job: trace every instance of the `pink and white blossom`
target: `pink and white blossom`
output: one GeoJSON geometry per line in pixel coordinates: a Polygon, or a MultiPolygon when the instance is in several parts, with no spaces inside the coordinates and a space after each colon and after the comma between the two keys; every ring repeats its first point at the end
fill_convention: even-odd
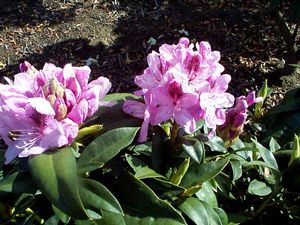
{"type": "Polygon", "coordinates": [[[98,108],[100,101],[109,90],[112,85],[107,78],[101,77],[88,84],[88,80],[91,72],[89,67],[73,67],[69,63],[63,68],[59,68],[52,64],[45,64],[42,70],[38,71],[30,63],[26,62],[20,65],[21,73],[14,76],[14,80],[7,79],[8,85],[0,84],[0,136],[8,146],[5,156],[7,164],[17,157],[25,157],[32,155],[39,154],[49,149],[60,147],[70,144],[76,137],[78,133],[79,125],[87,118],[94,114],[98,108]]]}
{"type": "Polygon", "coordinates": [[[144,118],[143,129],[140,135],[139,141],[145,141],[147,136],[148,125],[157,125],[169,120],[173,121],[182,127],[186,133],[193,133],[196,128],[196,122],[201,119],[205,120],[206,124],[214,132],[217,125],[222,125],[225,121],[225,110],[234,104],[234,97],[230,94],[226,92],[231,78],[229,74],[221,75],[225,68],[219,63],[220,57],[220,52],[211,50],[209,42],[202,42],[193,44],[186,38],[181,38],[176,45],[163,44],[159,49],[159,53],[154,51],[148,55],[147,59],[148,65],[143,74],[136,76],[135,82],[141,89],[135,92],[135,94],[144,97],[145,103],[135,101],[125,102],[123,110],[127,113],[139,118],[144,118]]]}

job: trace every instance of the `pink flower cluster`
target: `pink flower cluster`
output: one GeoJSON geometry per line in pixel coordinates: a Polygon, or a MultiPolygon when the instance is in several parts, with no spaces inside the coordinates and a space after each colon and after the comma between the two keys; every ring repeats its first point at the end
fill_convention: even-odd
{"type": "Polygon", "coordinates": [[[226,108],[231,107],[234,103],[234,97],[226,91],[231,78],[228,74],[220,74],[224,71],[224,67],[219,63],[220,57],[220,52],[211,50],[209,42],[202,42],[193,44],[186,38],[181,38],[177,45],[171,45],[165,44],[160,47],[158,52],[154,51],[148,55],[147,60],[149,66],[142,75],[136,76],[135,83],[142,89],[135,92],[136,95],[143,96],[145,103],[129,100],[125,102],[123,108],[125,112],[139,118],[144,119],[139,139],[140,143],[146,140],[149,124],[153,125],[157,125],[168,120],[171,120],[182,126],[187,133],[193,133],[196,129],[196,120],[204,119],[207,125],[214,132],[217,125],[222,125],[225,121],[225,114],[226,108]]]}
{"type": "Polygon", "coordinates": [[[232,144],[237,137],[242,133],[247,117],[247,111],[250,106],[254,104],[263,100],[263,98],[261,97],[257,97],[255,96],[255,92],[253,91],[248,94],[246,98],[246,96],[241,96],[237,98],[234,107],[231,108],[226,111],[226,122],[222,125],[217,128],[217,132],[220,137],[224,140],[226,145],[228,145],[232,144]]]}
{"type": "Polygon", "coordinates": [[[6,153],[6,163],[11,162],[16,156],[25,157],[32,155],[39,154],[49,149],[54,148],[61,147],[71,143],[78,134],[79,125],[88,117],[94,114],[98,108],[99,102],[111,88],[111,84],[107,78],[101,77],[89,83],[90,68],[86,66],[82,67],[73,67],[69,63],[61,69],[52,64],[45,64],[42,70],[38,71],[31,65],[27,62],[20,65],[21,73],[14,76],[14,81],[6,78],[8,85],[0,84],[0,136],[8,146],[6,153]]]}

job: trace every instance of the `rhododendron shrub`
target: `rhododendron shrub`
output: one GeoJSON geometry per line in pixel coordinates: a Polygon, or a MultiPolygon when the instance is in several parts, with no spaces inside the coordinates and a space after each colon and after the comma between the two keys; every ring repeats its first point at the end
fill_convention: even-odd
{"type": "Polygon", "coordinates": [[[41,71],[36,70],[30,63],[26,62],[20,65],[21,73],[14,76],[14,81],[6,77],[7,84],[0,84],[0,136],[8,146],[5,156],[7,163],[11,162],[15,157],[25,157],[42,153],[46,150],[64,146],[70,144],[77,136],[80,124],[87,118],[94,114],[98,108],[100,101],[106,94],[110,90],[111,84],[107,78],[101,77],[89,83],[88,82],[91,71],[89,67],[72,67],[71,63],[61,68],[54,66],[56,65],[46,63],[41,71]]]}
{"type": "Polygon", "coordinates": [[[214,135],[217,125],[222,125],[225,121],[225,110],[234,105],[234,96],[227,92],[228,86],[231,79],[230,75],[226,74],[222,74],[224,67],[219,63],[220,57],[220,52],[216,51],[212,51],[209,43],[203,41],[194,45],[186,38],[182,38],[177,45],[171,45],[165,44],[160,47],[158,52],[153,51],[147,58],[148,66],[142,75],[136,76],[135,83],[142,89],[134,93],[144,98],[145,104],[135,101],[130,100],[124,103],[124,109],[125,112],[139,118],[144,118],[144,123],[140,135],[139,141],[146,141],[148,124],[157,125],[170,120],[183,127],[186,133],[191,134],[196,130],[196,122],[201,119],[205,120],[206,124],[214,135]]]}
{"type": "Polygon", "coordinates": [[[88,83],[91,70],[87,67],[73,67],[70,63],[62,68],[46,63],[41,71],[26,62],[20,65],[21,72],[12,80],[5,78],[8,84],[0,84],[0,136],[9,148],[0,150],[0,188],[0,224],[29,224],[126,225],[193,225],[261,224],[268,224],[270,219],[281,215],[287,224],[299,224],[299,193],[300,134],[296,135],[293,143],[284,143],[283,149],[273,137],[268,136],[261,131],[271,125],[273,134],[278,134],[276,127],[281,127],[280,134],[286,133],[288,127],[299,131],[299,122],[294,120],[299,114],[299,92],[290,93],[281,106],[266,113],[253,114],[252,105],[258,112],[265,112],[264,101],[267,94],[266,83],[256,96],[254,91],[236,98],[227,91],[231,76],[223,73],[225,68],[220,64],[220,52],[212,51],[208,41],[192,44],[187,38],[183,38],[175,45],[164,44],[147,56],[148,66],[141,75],[136,76],[135,83],[140,87],[134,94],[124,93],[107,94],[111,86],[109,79],[101,77],[88,83]],[[269,115],[272,124],[263,124],[264,115],[269,115]],[[287,122],[282,120],[288,111],[287,122]],[[245,128],[248,135],[242,134],[245,128]]]}

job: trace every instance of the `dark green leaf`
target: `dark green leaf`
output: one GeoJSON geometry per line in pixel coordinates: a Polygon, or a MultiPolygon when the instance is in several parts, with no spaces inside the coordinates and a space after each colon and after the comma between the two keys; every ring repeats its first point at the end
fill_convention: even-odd
{"type": "Polygon", "coordinates": [[[266,183],[259,181],[255,179],[256,180],[253,180],[250,184],[248,188],[248,192],[251,194],[261,196],[265,196],[271,193],[272,191],[272,190],[269,186],[268,187],[266,183]]]}
{"type": "Polygon", "coordinates": [[[189,197],[182,203],[178,206],[180,210],[190,218],[195,224],[200,225],[226,225],[228,224],[228,220],[226,215],[223,210],[217,208],[217,209],[214,208],[207,204],[207,203],[195,198],[191,197],[189,197]]]}
{"type": "Polygon", "coordinates": [[[181,181],[188,169],[190,164],[190,159],[189,157],[185,157],[178,167],[173,170],[173,173],[169,180],[171,182],[176,185],[178,185],[182,182],[181,181]]]}
{"type": "Polygon", "coordinates": [[[196,162],[200,164],[202,163],[205,157],[205,151],[203,143],[198,140],[199,139],[188,137],[184,137],[182,147],[183,149],[189,157],[190,157],[196,162]]]}
{"type": "Polygon", "coordinates": [[[157,126],[155,126],[154,129],[154,131],[152,139],[152,150],[151,154],[152,164],[154,170],[159,173],[164,174],[166,165],[166,152],[169,152],[170,149],[168,137],[165,132],[161,127],[157,126]]]}
{"type": "Polygon", "coordinates": [[[204,143],[207,145],[211,148],[212,151],[215,151],[225,153],[227,152],[227,149],[226,149],[224,141],[220,138],[220,137],[216,136],[206,142],[204,143]]]}
{"type": "Polygon", "coordinates": [[[55,215],[51,217],[43,224],[46,225],[58,225],[59,223],[59,218],[55,215]]]}
{"type": "Polygon", "coordinates": [[[216,196],[214,192],[210,183],[211,182],[204,182],[201,187],[201,188],[196,194],[197,198],[202,201],[207,203],[211,206],[213,207],[217,207],[218,205],[216,196]]]}
{"type": "Polygon", "coordinates": [[[163,199],[167,198],[171,198],[178,195],[182,194],[185,190],[185,189],[172,183],[171,182],[160,179],[154,178],[150,178],[152,179],[146,179],[145,182],[159,197],[163,199]]]}
{"type": "Polygon", "coordinates": [[[152,178],[157,177],[155,178],[160,178],[165,179],[165,177],[160,174],[156,173],[155,171],[150,168],[143,162],[138,158],[130,155],[126,154],[126,159],[129,164],[134,171],[135,173],[135,177],[139,179],[152,178]]]}
{"type": "Polygon", "coordinates": [[[270,150],[266,148],[258,142],[256,140],[252,139],[253,142],[255,143],[256,147],[259,151],[264,161],[272,167],[278,169],[278,166],[276,160],[274,156],[270,150]]]}
{"type": "Polygon", "coordinates": [[[115,93],[117,94],[112,94],[106,95],[102,101],[106,101],[115,103],[116,104],[110,107],[100,107],[100,109],[89,119],[84,124],[84,126],[88,126],[96,124],[101,124],[103,125],[103,129],[102,131],[103,133],[110,130],[122,127],[130,127],[141,126],[142,122],[142,120],[137,118],[132,117],[131,115],[127,114],[123,111],[123,104],[125,100],[134,99],[138,97],[131,94],[125,93],[115,93]]]}
{"type": "Polygon", "coordinates": [[[125,127],[121,128],[118,128],[107,132],[102,135],[96,139],[86,147],[78,161],[78,169],[80,173],[87,172],[101,167],[108,161],[118,154],[124,148],[131,144],[134,139],[139,128],[135,127],[125,127]]]}
{"type": "Polygon", "coordinates": [[[55,214],[59,219],[61,221],[65,224],[66,224],[70,221],[71,217],[62,212],[62,211],[53,205],[52,204],[52,208],[55,214]]]}
{"type": "Polygon", "coordinates": [[[242,175],[242,165],[240,161],[237,161],[233,160],[235,161],[230,161],[231,169],[232,167],[233,176],[232,180],[235,181],[239,179],[242,175]]]}
{"type": "Polygon", "coordinates": [[[22,193],[24,194],[21,194],[17,201],[15,203],[15,212],[13,213],[18,214],[23,213],[26,209],[31,207],[35,202],[34,195],[32,194],[28,194],[22,193]]]}
{"type": "Polygon", "coordinates": [[[104,186],[100,183],[96,181],[88,179],[81,179],[80,182],[79,192],[83,203],[86,209],[89,209],[94,211],[99,214],[101,214],[101,212],[106,211],[111,212],[117,214],[123,214],[122,208],[121,207],[117,200],[109,190],[104,186]]]}
{"type": "Polygon", "coordinates": [[[5,177],[0,183],[0,193],[1,191],[5,192],[20,193],[35,193],[36,189],[34,183],[31,178],[30,173],[26,172],[15,172],[5,177]]]}
{"type": "Polygon", "coordinates": [[[138,154],[144,154],[150,156],[151,156],[151,151],[152,145],[151,141],[149,144],[149,142],[147,143],[139,144],[135,146],[134,147],[132,150],[134,152],[138,154]]]}
{"type": "Polygon", "coordinates": [[[230,159],[221,159],[223,160],[211,161],[200,165],[198,164],[193,164],[187,172],[183,178],[182,181],[181,185],[187,188],[190,188],[196,185],[198,185],[213,178],[221,172],[228,163],[230,159]]]}
{"type": "Polygon", "coordinates": [[[122,205],[125,212],[125,218],[126,224],[135,225],[139,224],[148,225],[161,225],[159,224],[180,225],[185,224],[183,217],[167,202],[162,200],[147,186],[141,181],[136,179],[133,175],[130,174],[122,176],[116,185],[118,197],[122,205]]]}
{"type": "Polygon", "coordinates": [[[44,153],[44,154],[37,155],[29,159],[29,165],[31,173],[37,185],[41,190],[44,195],[51,201],[53,205],[61,210],[61,211],[74,218],[81,219],[89,219],[84,208],[79,194],[76,161],[75,157],[70,147],[63,148],[65,149],[60,149],[56,152],[48,154],[44,153]]]}
{"type": "Polygon", "coordinates": [[[269,147],[272,153],[273,152],[274,152],[280,149],[281,148],[277,141],[272,137],[271,138],[269,143],[269,147]]]}
{"type": "Polygon", "coordinates": [[[102,218],[97,220],[77,220],[75,221],[76,225],[126,225],[125,220],[124,222],[124,218],[122,215],[109,212],[105,211],[103,211],[102,216],[102,218]]]}

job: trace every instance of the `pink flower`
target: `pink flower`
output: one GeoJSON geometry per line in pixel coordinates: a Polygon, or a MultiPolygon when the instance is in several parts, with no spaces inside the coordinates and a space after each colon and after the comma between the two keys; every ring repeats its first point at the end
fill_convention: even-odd
{"type": "Polygon", "coordinates": [[[157,125],[166,121],[170,120],[183,127],[186,133],[193,133],[196,128],[196,121],[203,119],[206,121],[208,127],[215,131],[217,125],[222,125],[225,121],[225,110],[233,105],[234,101],[234,97],[226,91],[231,78],[230,75],[222,75],[224,68],[219,62],[221,54],[217,51],[212,51],[208,42],[203,42],[191,44],[187,38],[181,38],[177,45],[171,45],[165,44],[160,47],[158,52],[153,52],[149,54],[147,58],[148,66],[142,75],[136,76],[135,83],[142,89],[135,92],[135,94],[144,97],[145,104],[138,102],[125,102],[124,107],[125,112],[139,118],[144,118],[143,129],[139,140],[145,140],[147,135],[146,131],[149,125],[157,125]]]}
{"type": "Polygon", "coordinates": [[[69,63],[63,68],[59,68],[52,64],[45,64],[43,70],[38,71],[31,65],[26,62],[20,65],[21,73],[14,76],[14,81],[6,78],[8,85],[0,84],[0,136],[8,146],[6,153],[6,163],[11,162],[16,156],[25,157],[32,155],[39,154],[49,149],[60,147],[70,144],[74,140],[78,133],[78,127],[85,119],[93,114],[98,108],[100,101],[109,90],[111,85],[107,78],[101,77],[89,83],[88,82],[90,71],[89,67],[73,67],[69,63]]]}
{"type": "Polygon", "coordinates": [[[242,96],[238,97],[234,106],[226,111],[226,122],[222,125],[217,128],[217,132],[220,137],[224,140],[227,145],[229,145],[242,133],[247,117],[247,111],[249,107],[255,103],[262,101],[262,97],[255,97],[255,92],[253,91],[246,96],[248,97],[242,96]]]}

